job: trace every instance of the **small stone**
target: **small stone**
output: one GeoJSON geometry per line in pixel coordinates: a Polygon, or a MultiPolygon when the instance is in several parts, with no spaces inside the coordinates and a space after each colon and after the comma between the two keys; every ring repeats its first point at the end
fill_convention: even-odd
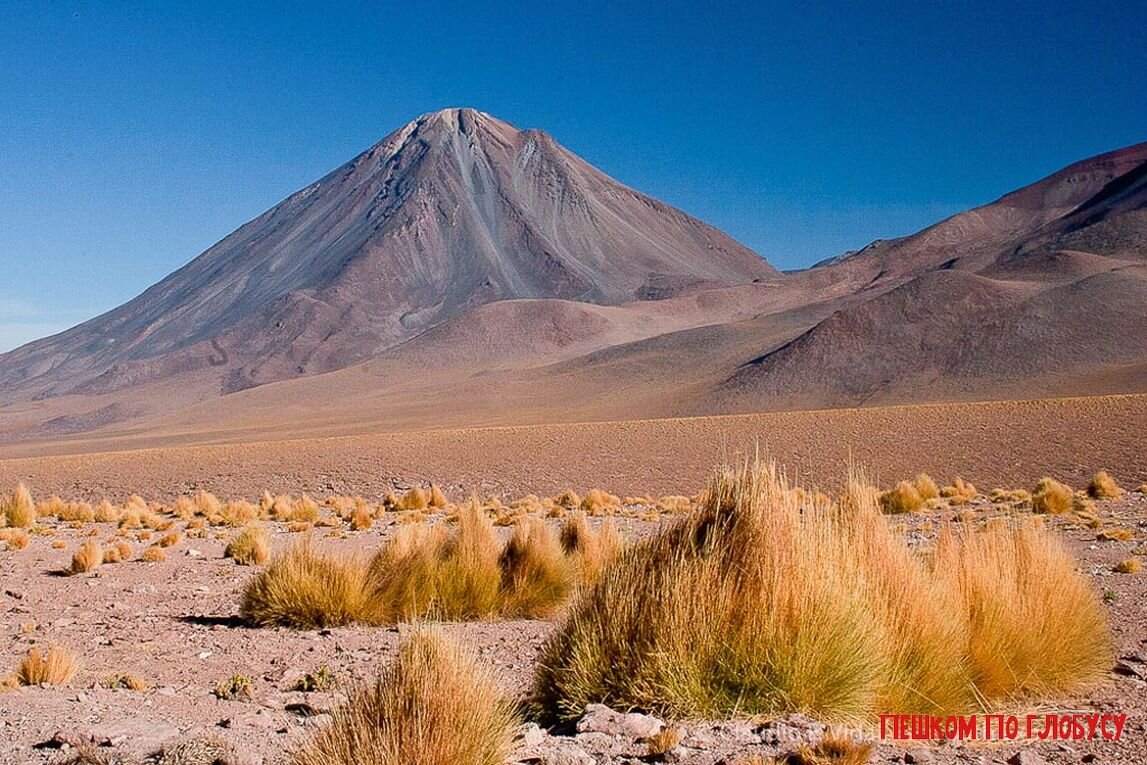
{"type": "Polygon", "coordinates": [[[531,722],[519,726],[516,733],[520,741],[520,746],[532,748],[540,745],[546,740],[546,735],[539,725],[531,722]]]}
{"type": "Polygon", "coordinates": [[[1022,750],[1017,753],[1007,760],[1008,765],[1047,765],[1047,761],[1033,750],[1022,750]]]}
{"type": "Polygon", "coordinates": [[[930,751],[923,749],[917,749],[908,751],[904,753],[904,762],[908,765],[929,765],[934,761],[930,751]]]}

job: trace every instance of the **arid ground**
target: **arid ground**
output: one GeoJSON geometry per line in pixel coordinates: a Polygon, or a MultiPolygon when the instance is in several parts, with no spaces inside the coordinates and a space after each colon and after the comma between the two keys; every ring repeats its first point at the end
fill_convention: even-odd
{"type": "MultiPolygon", "coordinates": [[[[1097,470],[1106,469],[1128,490],[1147,481],[1147,454],[1142,450],[1147,394],[1038,401],[896,407],[664,420],[436,431],[291,440],[287,423],[279,440],[180,447],[178,435],[156,436],[154,447],[85,454],[52,454],[0,460],[0,488],[24,480],[40,500],[54,493],[67,500],[124,502],[131,493],[166,504],[201,489],[229,498],[257,499],[262,491],[315,496],[360,495],[376,503],[384,494],[435,481],[456,502],[474,493],[507,501],[531,493],[547,497],[569,487],[581,493],[595,487],[634,497],[696,494],[716,464],[736,461],[756,450],[776,458],[804,486],[839,487],[851,461],[884,487],[925,470],[942,484],[961,474],[987,494],[994,488],[1029,489],[1045,474],[1081,489],[1097,470]]],[[[231,528],[188,529],[177,520],[182,537],[159,563],[136,558],[161,535],[126,531],[134,558],[75,576],[61,576],[79,545],[90,538],[108,541],[118,532],[115,523],[66,523],[44,518],[24,550],[0,550],[0,675],[12,669],[33,646],[63,645],[79,656],[80,672],[65,688],[26,687],[0,694],[0,761],[53,764],[87,736],[105,745],[99,750],[140,757],[178,740],[212,736],[233,745],[239,762],[274,763],[324,721],[339,692],[294,691],[299,678],[326,665],[340,682],[368,679],[393,656],[405,628],[355,626],[303,631],[245,626],[237,616],[243,586],[257,571],[222,557],[231,528]],[[254,681],[250,699],[221,700],[213,692],[218,684],[237,673],[254,681]],[[102,682],[116,673],[133,673],[147,682],[145,691],[105,689],[102,682]]],[[[1049,762],[1143,762],[1147,755],[1144,721],[1147,714],[1147,585],[1142,574],[1115,574],[1116,563],[1144,554],[1147,498],[1133,490],[1117,500],[1101,500],[1091,526],[1072,513],[1047,519],[1080,562],[1109,614],[1119,662],[1104,687],[1092,695],[1037,710],[1128,713],[1122,741],[1049,743],[929,748],[880,745],[873,759],[879,762],[1005,762],[1023,748],[1049,762]],[[1114,528],[1130,530],[1125,541],[1101,541],[1096,534],[1114,528]]],[[[685,735],[669,761],[731,764],[754,752],[771,756],[798,742],[811,722],[681,721],[685,735]]],[[[541,642],[555,628],[556,618],[445,624],[445,633],[477,648],[509,694],[526,692],[541,642]]],[[[529,732],[517,755],[521,762],[639,762],[647,746],[623,731],[572,737],[529,732]]],[[[319,548],[371,555],[404,515],[388,513],[367,530],[354,531],[345,523],[292,534],[287,523],[271,523],[273,549],[281,551],[309,532],[319,548]]],[[[927,544],[945,523],[981,523],[992,516],[1026,516],[1031,510],[981,498],[965,506],[939,508],[892,518],[914,544],[927,544]]],[[[675,514],[633,503],[613,511],[622,536],[631,541],[674,521],[675,514]]],[[[52,443],[44,452],[67,452],[67,443],[52,443]]]]}

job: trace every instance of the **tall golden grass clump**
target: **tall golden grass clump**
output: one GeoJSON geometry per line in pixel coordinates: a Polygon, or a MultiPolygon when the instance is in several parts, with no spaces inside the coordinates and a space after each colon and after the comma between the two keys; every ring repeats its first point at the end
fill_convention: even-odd
{"type": "Polygon", "coordinates": [[[578,570],[578,581],[584,585],[592,585],[598,580],[605,569],[617,556],[622,548],[622,540],[612,519],[608,519],[595,530],[591,528],[585,513],[579,512],[568,517],[562,526],[559,538],[562,547],[567,556],[571,557],[578,570]]]}
{"type": "Polygon", "coordinates": [[[224,551],[224,557],[230,558],[240,565],[264,565],[270,557],[270,532],[265,528],[255,523],[247,526],[228,543],[224,551]]]}
{"type": "Polygon", "coordinates": [[[502,765],[511,753],[517,720],[514,706],[500,695],[491,670],[479,664],[471,652],[445,640],[434,631],[416,633],[401,645],[396,660],[374,684],[353,690],[346,704],[334,710],[332,722],[291,755],[292,765],[478,765],[502,765]]]}
{"type": "Polygon", "coordinates": [[[1052,514],[1062,514],[1071,510],[1073,506],[1073,493],[1070,487],[1049,477],[1043,477],[1036,485],[1032,493],[1032,510],[1037,513],[1052,514]]]}
{"type": "Polygon", "coordinates": [[[390,542],[382,547],[371,561],[368,577],[374,620],[388,623],[406,619],[429,617],[449,619],[482,618],[498,611],[500,575],[498,560],[500,546],[490,521],[475,499],[460,510],[456,527],[450,533],[441,525],[429,526],[411,525],[400,528],[390,542]]]}
{"type": "Polygon", "coordinates": [[[1087,494],[1094,499],[1116,499],[1122,497],[1125,492],[1111,476],[1105,471],[1101,470],[1093,476],[1087,487],[1087,494]]]}
{"type": "Polygon", "coordinates": [[[62,648],[53,646],[45,653],[38,648],[33,648],[21,661],[16,670],[16,678],[21,685],[31,686],[38,685],[66,685],[74,676],[78,668],[78,663],[74,655],[62,648]]]}
{"type": "Polygon", "coordinates": [[[1077,563],[1054,536],[1026,524],[1017,527],[958,534],[946,530],[939,538],[935,554],[935,572],[961,597],[969,622],[968,649],[974,687],[984,699],[1009,701],[1027,698],[1052,698],[1083,689],[1103,678],[1113,657],[1104,613],[1088,582],[1077,572],[1077,563]]]}
{"type": "Polygon", "coordinates": [[[535,699],[544,718],[573,719],[590,701],[643,709],[685,718],[803,712],[828,720],[870,720],[879,712],[940,713],[979,709],[1030,694],[1069,693],[1094,680],[1107,666],[1105,625],[1086,584],[1056,540],[1033,529],[999,531],[992,537],[969,530],[966,537],[948,534],[935,569],[892,531],[880,511],[876,491],[854,475],[840,501],[790,491],[773,467],[757,463],[718,472],[696,512],[623,553],[573,605],[562,627],[546,643],[535,679],[535,699]],[[979,615],[983,607],[993,613],[1001,597],[1041,634],[1039,649],[1029,651],[1017,624],[979,615]],[[981,591],[976,573],[994,569],[1005,582],[1006,596],[981,591]],[[1046,625],[1070,619],[1062,634],[1046,625]],[[1019,669],[1007,683],[1008,667],[1019,669]]]}
{"type": "Polygon", "coordinates": [[[916,512],[924,508],[925,500],[913,482],[905,481],[900,481],[894,489],[881,493],[879,497],[880,506],[885,513],[896,514],[916,512]]]}
{"type": "Polygon", "coordinates": [[[621,506],[621,500],[616,496],[608,493],[600,489],[595,488],[588,491],[584,498],[580,501],[580,509],[587,514],[591,516],[596,516],[604,514],[621,506]]]}
{"type": "Polygon", "coordinates": [[[89,540],[82,545],[73,555],[72,561],[65,571],[66,575],[74,575],[89,572],[100,566],[104,561],[104,552],[101,544],[93,540],[89,540]]]}
{"type": "Polygon", "coordinates": [[[448,504],[448,500],[440,488],[436,484],[432,483],[430,487],[428,502],[429,506],[439,510],[445,509],[448,504]]]}
{"type": "Polygon", "coordinates": [[[27,531],[21,528],[15,529],[5,529],[0,532],[0,541],[6,542],[8,550],[21,550],[28,546],[30,537],[27,531]]]}
{"type": "Polygon", "coordinates": [[[365,603],[364,577],[366,568],[358,561],[324,555],[314,550],[308,541],[295,545],[271,561],[245,588],[239,614],[250,623],[263,626],[278,625],[307,629],[345,625],[360,619],[364,613],[365,603]]]}
{"type": "Polygon", "coordinates": [[[566,598],[574,587],[573,573],[560,543],[541,518],[526,517],[519,520],[510,539],[499,558],[502,592],[502,610],[505,615],[516,617],[541,617],[551,614],[566,598]]]}
{"type": "Polygon", "coordinates": [[[30,492],[23,482],[17,484],[12,494],[0,501],[0,514],[8,526],[24,528],[31,528],[35,523],[37,516],[35,503],[30,492]]]}

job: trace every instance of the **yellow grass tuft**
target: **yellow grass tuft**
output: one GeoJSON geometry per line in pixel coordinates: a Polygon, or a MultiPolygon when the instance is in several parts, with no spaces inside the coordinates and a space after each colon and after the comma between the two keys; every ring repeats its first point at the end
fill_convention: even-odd
{"type": "Polygon", "coordinates": [[[37,516],[35,503],[28,488],[22,482],[17,484],[13,494],[0,500],[0,514],[9,527],[31,528],[35,523],[37,516]]]}
{"type": "Polygon", "coordinates": [[[564,551],[570,558],[577,570],[580,584],[591,585],[597,581],[605,569],[621,552],[622,542],[613,519],[607,519],[595,530],[591,528],[585,514],[579,512],[569,516],[562,527],[559,540],[564,551]]]}
{"type": "Polygon", "coordinates": [[[925,501],[914,483],[906,481],[900,481],[894,489],[881,493],[879,499],[881,508],[885,513],[894,514],[917,512],[923,509],[925,501]]]}
{"type": "Polygon", "coordinates": [[[1123,496],[1125,492],[1109,474],[1105,471],[1101,470],[1093,476],[1087,487],[1087,495],[1095,499],[1117,499],[1123,496]]]}
{"type": "Polygon", "coordinates": [[[68,576],[92,571],[101,565],[104,560],[104,552],[101,544],[93,540],[89,540],[82,545],[73,555],[71,563],[65,572],[68,576]]]}
{"type": "Polygon", "coordinates": [[[549,615],[563,602],[574,586],[573,572],[564,555],[561,544],[543,520],[537,518],[528,517],[519,521],[499,560],[499,565],[502,571],[503,611],[506,615],[516,617],[541,617],[549,615]]]}
{"type": "Polygon", "coordinates": [[[838,503],[816,494],[792,492],[772,467],[758,464],[718,472],[697,511],[625,551],[572,606],[564,623],[544,645],[533,694],[543,719],[570,720],[592,701],[681,717],[805,713],[830,721],[871,721],[877,714],[965,712],[1011,704],[1022,697],[1062,697],[1100,680],[1109,665],[1110,647],[1103,614],[1088,584],[1054,536],[1034,528],[945,532],[932,555],[916,553],[882,516],[874,489],[855,475],[838,503]]]}
{"type": "Polygon", "coordinates": [[[648,758],[656,760],[665,756],[680,743],[682,736],[681,730],[675,727],[665,726],[655,734],[646,739],[646,753],[648,758]]]}
{"type": "Polygon", "coordinates": [[[1127,574],[1132,574],[1139,573],[1142,569],[1142,562],[1137,558],[1129,558],[1118,563],[1113,569],[1116,573],[1127,574]]]}
{"type": "Polygon", "coordinates": [[[940,490],[940,496],[949,500],[950,505],[959,505],[966,504],[978,496],[978,492],[975,486],[958,475],[951,485],[947,486],[940,490]]]}
{"type": "Polygon", "coordinates": [[[245,588],[240,609],[241,616],[249,623],[262,626],[281,625],[304,629],[346,625],[362,617],[365,605],[364,581],[365,567],[355,560],[324,555],[314,550],[309,542],[303,541],[274,558],[245,588]]]}
{"type": "Polygon", "coordinates": [[[402,643],[397,659],[374,684],[353,690],[346,704],[334,710],[332,722],[291,755],[291,765],[473,765],[502,765],[510,757],[517,720],[513,705],[501,696],[491,670],[479,664],[471,652],[447,641],[435,632],[420,632],[402,643]]]}
{"type": "Polygon", "coordinates": [[[119,522],[121,511],[105,499],[98,504],[94,511],[94,521],[102,523],[114,523],[119,522]]]}
{"type": "Polygon", "coordinates": [[[969,633],[967,646],[974,686],[981,698],[995,704],[1038,698],[1057,698],[1080,690],[1103,679],[1113,654],[1104,614],[1088,582],[1079,574],[1076,562],[1054,535],[1028,525],[1008,529],[943,533],[938,541],[934,562],[936,574],[959,594],[968,617],[969,633]]]}
{"type": "Polygon", "coordinates": [[[430,507],[440,510],[444,509],[448,506],[448,501],[441,489],[437,485],[432,483],[430,487],[428,503],[430,507]]]}
{"type": "Polygon", "coordinates": [[[140,556],[139,560],[143,562],[153,563],[164,562],[166,559],[166,552],[161,548],[157,546],[151,546],[144,550],[144,551],[140,556]]]}
{"type": "Polygon", "coordinates": [[[933,478],[926,473],[919,473],[913,481],[913,485],[922,500],[926,502],[929,500],[937,499],[940,495],[939,489],[933,478]]]}
{"type": "Polygon", "coordinates": [[[1032,493],[1032,510],[1037,513],[1052,514],[1064,514],[1073,508],[1073,493],[1070,487],[1049,477],[1044,477],[1037,484],[1032,493]]]}
{"type": "Polygon", "coordinates": [[[227,545],[224,551],[224,557],[230,558],[240,565],[264,565],[270,557],[270,533],[267,529],[256,524],[252,524],[240,531],[227,545]]]}
{"type": "Polygon", "coordinates": [[[597,516],[605,514],[612,511],[620,506],[621,500],[616,496],[608,493],[600,489],[594,488],[589,491],[582,500],[580,504],[580,509],[590,516],[597,516]]]}
{"type": "Polygon", "coordinates": [[[182,535],[178,532],[170,532],[161,537],[156,544],[160,547],[166,548],[178,545],[182,540],[182,535]]]}
{"type": "Polygon", "coordinates": [[[1096,536],[1097,540],[1102,541],[1114,541],[1125,542],[1134,539],[1134,532],[1128,528],[1118,527],[1100,531],[1096,536]]]}
{"type": "Polygon", "coordinates": [[[67,684],[74,676],[78,668],[78,663],[74,655],[62,648],[53,646],[45,653],[38,648],[33,648],[21,661],[16,670],[16,677],[19,683],[26,686],[47,685],[61,686],[67,684]]]}
{"type": "Polygon", "coordinates": [[[350,525],[355,530],[365,530],[371,528],[373,524],[373,514],[368,506],[364,504],[355,507],[350,514],[350,525]]]}
{"type": "Polygon", "coordinates": [[[100,683],[104,688],[115,690],[130,690],[140,692],[148,690],[149,684],[141,676],[131,673],[123,673],[117,672],[102,679],[100,683]]]}
{"type": "Polygon", "coordinates": [[[572,489],[567,489],[552,499],[555,505],[559,506],[568,510],[577,509],[581,504],[581,499],[577,493],[572,489]]]}
{"type": "Polygon", "coordinates": [[[830,730],[814,745],[803,744],[799,746],[794,757],[787,758],[786,765],[866,765],[870,761],[874,748],[874,742],[861,740],[847,734],[830,730]]]}
{"type": "Polygon", "coordinates": [[[426,492],[420,487],[413,487],[400,498],[397,503],[396,509],[402,511],[406,510],[413,511],[425,511],[428,507],[428,497],[426,492]]]}
{"type": "Polygon", "coordinates": [[[30,536],[26,530],[21,528],[17,529],[6,529],[0,533],[0,540],[5,541],[9,550],[20,550],[28,547],[30,536]]]}

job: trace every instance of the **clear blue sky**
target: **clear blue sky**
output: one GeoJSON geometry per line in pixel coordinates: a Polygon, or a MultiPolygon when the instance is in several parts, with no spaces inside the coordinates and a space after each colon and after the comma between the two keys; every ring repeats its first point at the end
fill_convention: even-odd
{"type": "Polygon", "coordinates": [[[67,327],[129,299],[277,201],[350,158],[417,114],[449,106],[474,106],[522,127],[538,127],[618,179],[714,223],[784,268],[801,267],[877,238],[907,234],[958,210],[985,202],[1077,159],[1147,139],[1147,2],[931,2],[765,3],[485,3],[164,2],[160,0],[5,0],[0,15],[0,350],[67,327]]]}

